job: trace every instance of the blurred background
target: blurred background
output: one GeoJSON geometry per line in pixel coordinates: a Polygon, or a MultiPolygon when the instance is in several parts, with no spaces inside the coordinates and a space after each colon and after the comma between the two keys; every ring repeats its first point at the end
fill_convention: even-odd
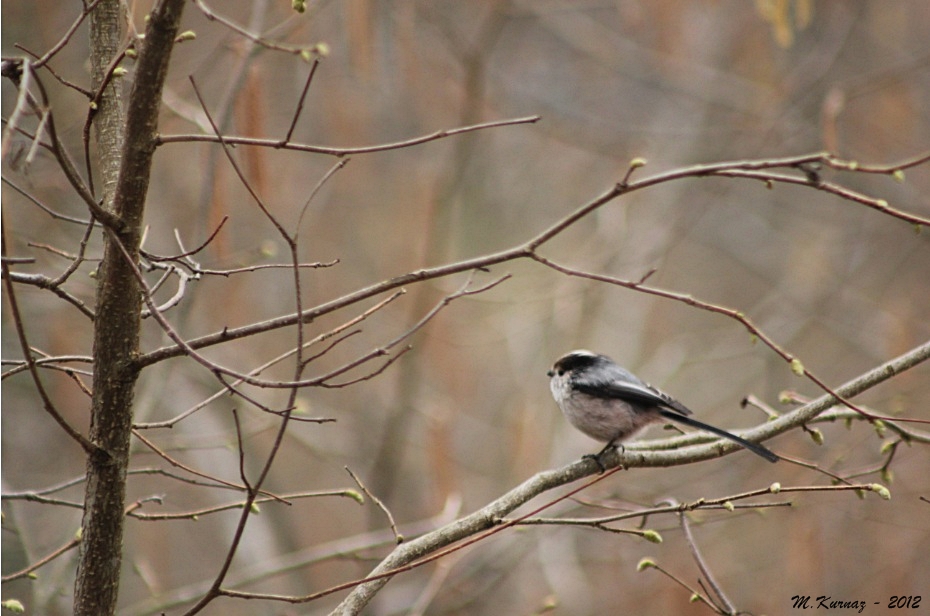
{"type": "MultiPolygon", "coordinates": [[[[302,260],[340,263],[303,273],[304,306],[318,305],[385,278],[518,245],[621,179],[633,157],[649,161],[636,177],[697,163],[784,156],[826,150],[863,163],[896,163],[930,147],[930,4],[923,1],[650,1],[312,2],[301,16],[282,1],[213,2],[212,9],[265,38],[299,47],[325,42],[330,51],[315,74],[293,141],[341,148],[386,143],[474,123],[539,114],[539,123],[469,133],[409,148],[354,156],[307,204],[299,230],[302,260]]],[[[601,446],[572,430],[551,399],[545,372],[556,357],[576,347],[604,352],[719,426],[737,429],[761,423],[764,414],[739,404],[750,393],[779,409],[779,392],[821,393],[732,320],[670,301],[562,275],[530,262],[513,262],[476,275],[476,285],[509,273],[512,278],[486,293],[456,300],[411,338],[413,349],[379,376],[347,388],[303,390],[299,411],[336,423],[292,425],[265,488],[280,494],[356,487],[346,466],[387,506],[407,537],[479,508],[539,471],[569,463],[601,446]]],[[[924,342],[930,334],[930,247],[926,231],[814,189],[726,179],[671,182],[612,202],[546,245],[541,254],[580,269],[635,280],[655,268],[650,284],[739,310],[832,387],[924,342]]],[[[756,614],[787,613],[796,594],[865,601],[879,614],[892,596],[925,594],[930,573],[930,455],[926,446],[900,447],[891,465],[891,502],[849,493],[784,495],[795,507],[693,515],[695,541],[735,606],[756,614]]],[[[366,614],[708,614],[681,588],[654,570],[636,573],[636,562],[647,556],[694,587],[700,574],[673,516],[647,520],[665,539],[660,546],[626,535],[552,525],[509,531],[389,582],[366,614]]],[[[201,133],[206,125],[188,79],[192,75],[227,134],[282,139],[291,121],[310,67],[297,57],[251,44],[189,3],[183,25],[198,37],[175,48],[160,133],[201,133]]],[[[366,574],[391,547],[387,519],[373,503],[323,497],[266,505],[252,518],[229,579],[243,590],[303,595],[366,574]]],[[[287,249],[213,144],[171,143],[159,147],[148,203],[146,250],[169,255],[201,244],[225,215],[230,220],[197,260],[216,270],[287,261],[287,249]]],[[[120,614],[177,613],[208,586],[222,561],[239,513],[234,510],[190,521],[127,521],[120,614]]],[[[744,452],[690,467],[622,471],[547,514],[579,516],[738,493],[771,485],[828,485],[828,476],[783,462],[775,466],[744,452]]],[[[84,473],[81,453],[42,410],[29,378],[21,373],[2,382],[3,493],[55,486],[84,473]]],[[[145,429],[144,435],[184,464],[235,483],[239,478],[232,407],[242,420],[249,476],[256,477],[274,436],[277,419],[223,395],[170,429],[145,429]]],[[[293,277],[287,269],[265,269],[198,281],[167,317],[190,338],[294,312],[293,277]]],[[[311,193],[336,157],[238,146],[235,153],[256,190],[286,227],[293,230],[311,193]]],[[[75,252],[85,227],[52,219],[5,182],[2,219],[9,253],[37,260],[16,270],[57,275],[69,262],[46,247],[75,252]]],[[[8,500],[3,503],[3,573],[16,571],[69,541],[80,524],[80,509],[8,500]]],[[[321,374],[399,335],[468,279],[464,274],[418,285],[359,326],[362,330],[310,365],[309,375],[321,374]]],[[[844,476],[880,467],[883,437],[862,422],[822,425],[823,446],[799,431],[770,441],[771,448],[844,476]]],[[[216,379],[194,362],[178,358],[146,368],[137,387],[136,422],[160,422],[176,417],[219,391],[216,379]]],[[[18,287],[31,345],[50,355],[90,355],[90,321],[47,291],[18,287]]],[[[77,18],[77,3],[4,1],[2,54],[45,53],[77,18]]],[[[26,165],[27,140],[13,136],[3,176],[63,215],[87,216],[47,153],[26,165]]],[[[236,501],[240,495],[141,473],[130,478],[128,501],[160,495],[143,513],[180,513],[236,501]]],[[[925,217],[930,216],[930,165],[907,170],[903,184],[887,176],[826,172],[823,176],[925,217]]],[[[39,579],[3,586],[36,614],[70,614],[74,552],[39,570],[39,579]]],[[[928,419],[930,368],[922,365],[857,398],[880,413],[928,419]]],[[[293,347],[291,328],[209,349],[207,357],[245,372],[293,347]]],[[[87,101],[45,75],[59,129],[78,157],[87,101]]],[[[318,614],[333,608],[341,594],[307,605],[218,600],[206,614],[318,614]]],[[[66,374],[49,372],[42,375],[59,409],[86,433],[89,400],[66,374]]],[[[87,86],[87,30],[83,25],[50,66],[65,79],[87,86]]],[[[308,334],[323,334],[374,305],[381,296],[311,323],[308,334]]],[[[69,292],[93,305],[92,260],[67,283],[69,292]]],[[[133,469],[173,469],[136,440],[133,469]]],[[[23,357],[4,302],[3,358],[23,357]]],[[[169,344],[156,323],[145,321],[143,352],[169,344]]],[[[251,390],[265,405],[281,407],[287,398],[281,390],[251,390]]],[[[3,116],[10,117],[17,92],[4,81],[3,116]]],[[[149,2],[132,2],[132,23],[140,30],[149,2]]],[[[82,483],[54,495],[80,503],[82,483]]],[[[264,376],[287,379],[294,368],[285,362],[264,376]]],[[[99,234],[88,245],[89,257],[100,256],[99,234]]],[[[873,471],[855,481],[888,481],[873,471]]]]}

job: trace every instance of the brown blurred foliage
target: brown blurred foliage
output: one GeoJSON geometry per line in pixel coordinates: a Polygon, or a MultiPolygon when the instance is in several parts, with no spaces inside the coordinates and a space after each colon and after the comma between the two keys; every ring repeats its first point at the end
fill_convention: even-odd
{"type": "MultiPolygon", "coordinates": [[[[353,156],[311,202],[301,223],[302,259],[340,264],[302,274],[306,304],[314,305],[391,276],[516,245],[619,180],[634,156],[649,160],[642,174],[698,163],[829,150],[849,160],[889,164],[926,150],[930,141],[930,4],[922,1],[793,3],[807,18],[773,18],[763,4],[736,0],[600,2],[430,1],[312,3],[304,16],[292,13],[287,2],[214,2],[211,7],[269,39],[330,48],[314,79],[293,141],[345,147],[385,143],[487,120],[541,114],[540,123],[470,133],[399,150],[353,156]]],[[[401,527],[421,525],[455,502],[470,512],[537,471],[569,462],[597,446],[568,427],[549,396],[545,370],[565,350],[586,347],[607,353],[720,426],[739,428],[762,420],[738,402],[750,393],[777,407],[781,390],[821,394],[733,321],[666,300],[559,275],[534,263],[517,261],[485,275],[514,274],[491,292],[454,302],[413,338],[414,349],[380,376],[345,389],[303,391],[300,411],[337,419],[336,424],[293,424],[266,488],[277,493],[357,487],[342,467],[348,466],[383,500],[401,527]]],[[[930,337],[930,244],[902,221],[815,190],[720,178],[663,184],[612,203],[556,239],[544,253],[592,271],[633,279],[657,268],[649,283],[740,310],[827,382],[837,385],[930,337]]],[[[795,507],[756,513],[698,513],[693,533],[735,604],[754,613],[787,613],[793,594],[887,602],[891,595],[921,595],[930,573],[928,449],[901,446],[893,463],[892,501],[841,494],[792,496],[795,507]]],[[[699,574],[673,518],[648,520],[666,539],[660,546],[631,537],[549,525],[508,533],[391,581],[367,613],[490,614],[532,614],[553,601],[552,614],[707,614],[664,576],[634,568],[647,555],[691,583],[699,574]]],[[[296,57],[255,46],[188,6],[185,27],[198,35],[175,50],[160,131],[164,135],[201,132],[206,125],[187,78],[192,74],[228,134],[281,138],[293,115],[309,66],[296,57]]],[[[148,203],[146,250],[177,254],[175,228],[188,249],[203,242],[224,216],[230,221],[197,260],[215,269],[283,261],[283,247],[213,144],[171,143],[159,147],[148,203]]],[[[388,528],[380,509],[344,497],[262,504],[234,563],[233,576],[277,572],[244,588],[299,595],[366,574],[388,545],[290,570],[284,566],[349,538],[388,528]]],[[[190,521],[127,521],[121,602],[123,614],[180,613],[170,601],[213,578],[238,514],[235,510],[190,521]]],[[[622,472],[583,495],[586,501],[632,506],[715,497],[770,485],[825,484],[824,476],[783,462],[775,467],[740,453],[695,466],[622,472]]],[[[41,410],[27,377],[20,375],[2,383],[3,492],[52,486],[83,473],[82,453],[41,410]]],[[[261,271],[198,281],[168,317],[189,338],[294,311],[290,271],[261,271]]],[[[236,438],[229,409],[239,407],[247,452],[268,451],[277,419],[223,397],[174,427],[145,434],[185,464],[237,482],[236,438]]],[[[248,179],[280,218],[293,225],[312,190],[335,158],[238,146],[248,179]]],[[[80,509],[4,502],[3,574],[31,563],[72,538],[80,523],[80,509]]],[[[37,258],[17,271],[58,272],[68,263],[43,245],[74,251],[83,228],[59,224],[4,183],[3,220],[10,254],[37,258]]],[[[197,364],[177,358],[146,369],[137,390],[136,422],[162,422],[217,392],[216,380],[197,364]]],[[[879,464],[881,440],[866,423],[824,425],[822,447],[796,432],[769,443],[773,449],[842,473],[879,464]]],[[[398,335],[465,278],[417,284],[320,362],[320,372],[398,335]]],[[[33,346],[50,355],[90,354],[86,318],[48,292],[22,287],[19,293],[33,346]]],[[[41,54],[59,39],[76,16],[74,3],[10,0],[3,3],[3,55],[20,54],[13,42],[41,54]]],[[[87,216],[48,156],[24,163],[24,153],[5,158],[3,174],[63,214],[87,216]]],[[[148,513],[183,512],[234,501],[238,496],[149,475],[133,475],[128,499],[163,496],[148,513]]],[[[42,568],[38,579],[4,586],[37,614],[68,614],[74,566],[72,555],[42,568]]],[[[857,399],[882,413],[929,418],[930,369],[922,365],[857,399]]],[[[845,175],[849,186],[926,217],[930,214],[930,171],[926,165],[908,171],[902,184],[886,176],[845,175]]],[[[287,331],[209,349],[209,358],[244,372],[290,348],[287,331]]],[[[61,131],[78,152],[86,102],[47,78],[61,131]]],[[[67,375],[48,372],[45,383],[67,419],[86,430],[88,399],[67,375]]],[[[335,606],[336,597],[302,607],[221,599],[206,609],[209,614],[316,614],[335,606]]],[[[86,82],[86,26],[50,64],[59,75],[86,82]]],[[[70,292],[93,305],[93,263],[86,263],[70,284],[70,292]]],[[[23,357],[4,308],[3,357],[23,357]]],[[[144,323],[143,351],[168,344],[151,318],[144,323]]],[[[133,468],[167,467],[138,441],[133,468]]],[[[323,318],[308,329],[320,334],[356,313],[323,318]]],[[[17,92],[4,82],[3,113],[8,118],[17,92]]],[[[130,3],[133,23],[140,29],[146,3],[130,3]]],[[[286,394],[263,389],[262,398],[271,406],[286,394]]],[[[559,512],[581,515],[589,508],[569,502],[559,512]]],[[[57,496],[79,501],[80,485],[57,496]]],[[[13,135],[12,152],[30,144],[13,135]]],[[[99,236],[87,250],[99,257],[99,236]]]]}

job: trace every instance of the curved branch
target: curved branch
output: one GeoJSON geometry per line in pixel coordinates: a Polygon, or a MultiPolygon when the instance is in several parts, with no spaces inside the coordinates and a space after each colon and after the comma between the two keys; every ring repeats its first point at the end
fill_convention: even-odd
{"type": "MultiPolygon", "coordinates": [[[[474,513],[395,548],[371,573],[364,581],[356,586],[345,600],[334,610],[333,614],[357,614],[389,580],[399,570],[457,542],[499,525],[501,518],[540,494],[598,472],[597,466],[589,460],[583,459],[558,469],[541,472],[474,513]]],[[[738,447],[722,446],[718,443],[672,450],[660,450],[663,440],[628,445],[623,455],[613,451],[601,460],[607,466],[617,467],[622,462],[623,468],[678,465],[720,456],[722,450],[735,451],[738,447]]],[[[852,397],[930,358],[930,341],[861,375],[838,388],[837,393],[844,397],[852,397]]],[[[835,404],[837,400],[828,393],[779,418],[744,433],[747,438],[766,439],[808,421],[835,404]]],[[[523,517],[510,521],[518,524],[523,517]]]]}
{"type": "MultiPolygon", "coordinates": [[[[696,165],[654,175],[638,181],[628,181],[632,171],[643,166],[642,160],[634,160],[622,180],[598,196],[557,221],[522,244],[498,252],[439,266],[422,269],[384,280],[304,311],[236,328],[226,328],[217,332],[186,341],[186,346],[194,350],[294,325],[300,322],[306,323],[361,301],[404,286],[471,270],[488,268],[495,265],[524,258],[538,259],[537,249],[576,223],[604,205],[627,193],[647,188],[670,181],[730,173],[734,175],[741,170],[746,172],[780,168],[800,169],[812,164],[848,165],[824,152],[784,158],[729,162],[706,165],[696,165]]],[[[185,354],[184,345],[173,344],[139,355],[135,366],[142,368],[158,362],[185,354]]],[[[902,163],[911,166],[928,162],[927,156],[902,163]]],[[[873,173],[883,169],[890,174],[899,167],[873,167],[873,173]]],[[[242,143],[233,138],[223,136],[223,143],[242,143]]],[[[806,180],[792,177],[800,184],[817,187],[806,180]]],[[[784,176],[776,174],[768,174],[774,181],[784,176]]],[[[849,196],[837,192],[843,199],[849,196]]]]}

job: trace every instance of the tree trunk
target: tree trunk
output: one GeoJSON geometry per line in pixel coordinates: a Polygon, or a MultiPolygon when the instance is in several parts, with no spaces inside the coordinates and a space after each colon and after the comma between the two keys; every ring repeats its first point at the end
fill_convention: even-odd
{"type": "MultiPolygon", "coordinates": [[[[127,473],[132,422],[132,404],[138,370],[134,363],[138,350],[142,293],[136,274],[145,200],[151,168],[161,93],[183,6],[183,0],[163,0],[151,12],[144,45],[139,55],[134,82],[124,120],[117,78],[113,78],[98,102],[94,122],[104,207],[118,217],[120,225],[105,229],[104,257],[99,268],[94,333],[94,372],[90,439],[102,452],[88,457],[81,547],[75,585],[74,614],[99,616],[115,614],[119,587],[127,473]]],[[[91,60],[94,89],[102,83],[118,50],[120,35],[119,0],[102,0],[91,14],[91,60]]]]}
{"type": "MultiPolygon", "coordinates": [[[[131,363],[126,361],[137,348],[139,309],[133,315],[131,305],[138,305],[136,281],[118,282],[116,278],[122,258],[107,240],[103,262],[99,266],[94,339],[94,391],[92,405],[90,439],[106,453],[88,458],[81,549],[75,584],[74,614],[114,614],[118,594],[121,557],[125,487],[131,420],[131,406],[135,375],[124,372],[131,363]]],[[[123,139],[123,114],[120,81],[113,78],[100,96],[94,118],[94,133],[97,143],[97,167],[102,183],[103,207],[112,212],[120,165],[123,139]]],[[[118,51],[121,33],[118,0],[102,0],[90,15],[90,53],[93,90],[97,90],[106,77],[107,69],[118,51]]]]}

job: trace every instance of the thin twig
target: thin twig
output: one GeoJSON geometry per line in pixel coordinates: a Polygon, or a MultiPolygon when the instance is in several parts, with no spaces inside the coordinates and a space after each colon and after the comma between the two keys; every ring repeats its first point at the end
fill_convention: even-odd
{"type": "Polygon", "coordinates": [[[296,55],[304,55],[310,53],[319,54],[319,50],[314,46],[306,47],[289,45],[269,41],[260,36],[253,33],[246,28],[238,24],[231,19],[215,11],[207,5],[204,0],[194,0],[194,4],[198,7],[204,16],[210,21],[214,21],[221,24],[242,37],[256,44],[271,50],[283,52],[296,55]]]}
{"type": "MultiPolygon", "coordinates": [[[[60,220],[82,225],[94,224],[94,219],[83,219],[69,216],[60,213],[47,206],[40,201],[24,189],[5,176],[3,176],[2,181],[37,206],[55,220],[60,220]]],[[[6,139],[3,144],[6,145],[6,139]]]]}
{"type": "Polygon", "coordinates": [[[257,193],[234,158],[229,148],[229,143],[221,133],[219,128],[210,113],[194,79],[191,75],[189,79],[195,94],[221,146],[226,157],[243,186],[249,193],[255,203],[284,239],[289,242],[294,241],[277,219],[272,214],[262,199],[257,193]]]}
{"type": "MultiPolygon", "coordinates": [[[[404,294],[404,290],[400,290],[389,296],[349,321],[331,330],[320,335],[304,344],[306,348],[326,340],[363,321],[404,294]]],[[[227,389],[223,389],[175,417],[166,421],[135,424],[135,429],[169,428],[227,393],[227,389]]],[[[296,349],[291,349],[250,371],[248,375],[253,376],[259,374],[268,368],[296,354],[296,349]]],[[[310,419],[306,418],[293,418],[297,420],[305,420],[320,423],[335,421],[329,418],[310,419]]],[[[239,379],[232,384],[236,387],[243,382],[239,379]]]]}
{"type": "Polygon", "coordinates": [[[701,554],[696,542],[691,532],[690,525],[684,512],[680,512],[679,515],[680,526],[682,529],[687,544],[698,567],[716,598],[716,600],[708,596],[709,601],[716,606],[718,601],[720,602],[721,612],[727,614],[736,614],[733,604],[724,592],[722,588],[713,575],[709,567],[701,554]]]}
{"type": "Polygon", "coordinates": [[[184,249],[178,230],[174,229],[176,240],[183,251],[179,254],[170,256],[161,256],[146,252],[141,252],[146,259],[156,262],[163,261],[174,261],[183,259],[186,257],[192,256],[202,251],[214,240],[230,217],[224,216],[212,233],[208,236],[206,240],[197,247],[189,251],[184,249]]]}
{"type": "MultiPolygon", "coordinates": [[[[405,148],[470,132],[501,127],[539,122],[540,116],[529,116],[521,118],[493,121],[458,128],[438,130],[426,135],[389,143],[355,147],[335,147],[293,143],[279,140],[236,136],[223,136],[222,141],[229,145],[244,145],[331,155],[340,157],[381,152],[405,148]]],[[[176,135],[162,135],[155,137],[158,145],[174,143],[203,142],[217,143],[221,141],[217,136],[205,134],[180,134],[176,135]]]]}
{"type": "Polygon", "coordinates": [[[897,421],[910,421],[920,423],[930,423],[930,420],[915,418],[896,418],[874,415],[841,396],[807,368],[799,359],[777,343],[767,334],[758,327],[743,313],[734,309],[700,300],[690,295],[644,285],[637,281],[626,280],[579,270],[562,265],[533,252],[532,259],[552,269],[566,275],[606,283],[673,300],[711,312],[724,315],[742,324],[750,334],[757,338],[789,364],[792,370],[806,377],[827,393],[832,395],[845,405],[857,412],[871,422],[878,420],[897,421]]]}
{"type": "Polygon", "coordinates": [[[345,469],[359,487],[381,510],[385,515],[389,523],[391,530],[394,534],[396,543],[401,544],[404,540],[403,536],[397,531],[397,526],[393,516],[381,499],[374,495],[360,479],[348,466],[344,466],[345,469]]]}
{"type": "Polygon", "coordinates": [[[296,223],[295,228],[298,235],[305,214],[312,201],[322,187],[336,172],[340,170],[349,162],[350,158],[342,158],[327,171],[310,193],[310,194],[301,210],[296,223]]]}
{"type": "Polygon", "coordinates": [[[313,61],[307,78],[298,100],[298,104],[294,113],[289,127],[284,138],[285,143],[290,142],[292,136],[303,109],[306,98],[309,88],[320,62],[320,58],[316,57],[313,61]]]}
{"type": "MultiPolygon", "coordinates": [[[[13,318],[14,327],[21,346],[28,369],[45,411],[54,419],[70,438],[79,444],[88,456],[108,455],[68,423],[55,406],[42,383],[35,360],[32,355],[25,331],[24,322],[21,315],[9,266],[6,261],[0,261],[7,298],[13,318]]],[[[2,255],[7,255],[6,235],[5,230],[0,236],[2,240],[2,255]]]]}
{"type": "MultiPolygon", "coordinates": [[[[201,478],[210,480],[219,486],[241,491],[248,491],[248,485],[238,485],[232,482],[227,481],[221,478],[206,474],[186,465],[172,457],[140,433],[137,429],[133,429],[133,435],[149,448],[153,452],[158,456],[173,466],[201,478]]],[[[265,492],[264,494],[274,499],[278,499],[274,494],[265,492]]]]}
{"type": "Polygon", "coordinates": [[[79,16],[66,32],[60,40],[54,45],[40,58],[32,64],[37,68],[41,68],[46,64],[62,49],[68,44],[76,31],[101,0],[92,0],[89,4],[85,4],[79,16]]]}
{"type": "Polygon", "coordinates": [[[34,563],[21,570],[2,577],[0,580],[5,583],[28,576],[33,572],[48,563],[78,546],[81,541],[80,537],[75,537],[46,556],[40,559],[34,563]]]}
{"type": "MultiPolygon", "coordinates": [[[[189,520],[196,519],[203,516],[230,510],[242,509],[248,501],[243,500],[235,502],[207,507],[201,509],[182,512],[158,514],[138,512],[134,511],[127,514],[132,517],[144,521],[189,520]]],[[[352,490],[326,490],[322,491],[307,492],[279,495],[272,495],[255,498],[250,505],[256,505],[273,502],[289,505],[294,504],[290,501],[302,499],[336,496],[350,498],[354,500],[358,497],[352,490]]]]}

